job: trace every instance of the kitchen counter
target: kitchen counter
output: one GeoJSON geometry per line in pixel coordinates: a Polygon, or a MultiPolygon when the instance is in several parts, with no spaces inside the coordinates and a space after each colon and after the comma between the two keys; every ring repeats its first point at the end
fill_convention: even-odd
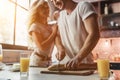
{"type": "Polygon", "coordinates": [[[7,66],[6,68],[0,71],[0,80],[100,80],[97,73],[87,76],[83,76],[73,75],[66,75],[52,74],[43,74],[39,72],[42,70],[44,70],[44,68],[30,67],[29,72],[29,77],[28,78],[26,77],[20,77],[20,72],[13,72],[9,70],[11,68],[7,66]]]}

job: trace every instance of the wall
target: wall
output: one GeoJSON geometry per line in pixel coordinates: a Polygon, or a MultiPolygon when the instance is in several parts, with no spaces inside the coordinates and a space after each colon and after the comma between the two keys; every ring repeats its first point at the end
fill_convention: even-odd
{"type": "Polygon", "coordinates": [[[3,60],[1,60],[5,63],[11,64],[17,62],[19,62],[20,58],[19,60],[20,56],[20,53],[26,53],[31,54],[32,52],[33,51],[23,50],[13,50],[7,49],[3,49],[3,60]]]}
{"type": "Polygon", "coordinates": [[[120,61],[120,37],[116,38],[100,38],[99,42],[98,43],[95,48],[94,48],[92,52],[93,52],[95,60],[98,58],[103,58],[104,57],[110,59],[112,61],[120,61]]]}

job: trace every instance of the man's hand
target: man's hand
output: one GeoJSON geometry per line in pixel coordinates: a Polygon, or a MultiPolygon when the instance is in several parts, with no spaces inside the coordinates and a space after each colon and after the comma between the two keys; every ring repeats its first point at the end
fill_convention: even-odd
{"type": "Polygon", "coordinates": [[[61,50],[57,52],[56,55],[57,60],[61,61],[62,60],[63,60],[66,55],[64,50],[61,50]]]}
{"type": "Polygon", "coordinates": [[[74,70],[79,67],[79,66],[81,62],[82,61],[80,61],[78,56],[75,56],[75,57],[68,61],[65,65],[65,67],[69,70],[70,69],[74,70]]]}

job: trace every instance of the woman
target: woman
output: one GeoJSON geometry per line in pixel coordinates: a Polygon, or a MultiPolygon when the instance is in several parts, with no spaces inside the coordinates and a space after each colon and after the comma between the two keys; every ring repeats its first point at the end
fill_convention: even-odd
{"type": "Polygon", "coordinates": [[[34,66],[47,67],[50,65],[51,59],[51,55],[54,45],[54,40],[57,33],[57,26],[53,25],[55,26],[52,26],[47,24],[47,20],[49,16],[49,7],[47,2],[43,0],[39,0],[35,1],[31,7],[30,12],[28,25],[29,27],[29,34],[30,34],[32,39],[35,44],[36,47],[35,47],[34,51],[31,55],[30,62],[30,66],[34,66]]]}

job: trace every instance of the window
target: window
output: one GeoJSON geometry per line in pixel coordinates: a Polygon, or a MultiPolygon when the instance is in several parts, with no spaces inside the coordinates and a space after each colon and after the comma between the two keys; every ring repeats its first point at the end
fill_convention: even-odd
{"type": "Polygon", "coordinates": [[[12,44],[13,42],[13,37],[14,23],[14,7],[16,6],[8,1],[4,0],[0,0],[0,41],[1,43],[12,44]]]}
{"type": "Polygon", "coordinates": [[[15,37],[16,43],[14,44],[18,45],[22,45],[27,46],[27,25],[26,27],[27,13],[28,11],[25,10],[18,6],[17,9],[16,13],[17,11],[16,16],[16,30],[15,35],[16,33],[15,37]]]}
{"type": "Polygon", "coordinates": [[[27,27],[26,25],[28,10],[30,3],[34,1],[35,0],[0,0],[0,43],[4,44],[17,45],[24,46],[28,46],[27,39],[27,35],[28,35],[27,31],[27,27]]]}

